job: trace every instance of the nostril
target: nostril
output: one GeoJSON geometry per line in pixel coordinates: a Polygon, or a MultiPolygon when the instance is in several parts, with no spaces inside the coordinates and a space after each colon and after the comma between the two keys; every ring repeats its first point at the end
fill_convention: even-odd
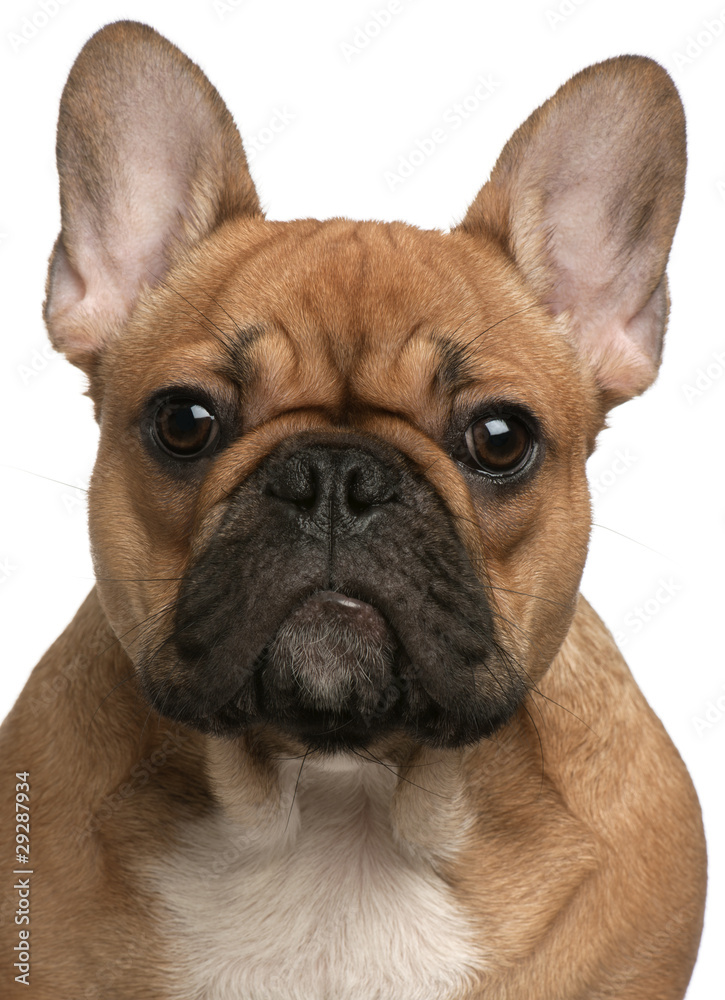
{"type": "Polygon", "coordinates": [[[310,510],[314,507],[316,500],[316,494],[313,493],[308,496],[301,496],[293,498],[287,498],[299,508],[305,510],[310,510]]]}
{"type": "Polygon", "coordinates": [[[374,501],[368,496],[364,495],[366,491],[364,487],[360,482],[359,470],[353,469],[349,474],[347,484],[346,502],[350,511],[354,513],[362,513],[370,509],[374,501]]]}
{"type": "Polygon", "coordinates": [[[356,499],[352,494],[348,494],[347,503],[349,510],[354,513],[363,513],[369,510],[373,506],[372,502],[356,499]]]}
{"type": "Polygon", "coordinates": [[[277,476],[268,483],[266,493],[293,504],[304,510],[311,510],[316,504],[318,493],[318,485],[316,469],[304,466],[295,463],[285,467],[281,475],[277,476]]]}
{"type": "Polygon", "coordinates": [[[392,484],[379,468],[374,467],[361,473],[360,469],[351,469],[347,483],[346,501],[351,513],[364,513],[372,508],[398,499],[392,484]]]}

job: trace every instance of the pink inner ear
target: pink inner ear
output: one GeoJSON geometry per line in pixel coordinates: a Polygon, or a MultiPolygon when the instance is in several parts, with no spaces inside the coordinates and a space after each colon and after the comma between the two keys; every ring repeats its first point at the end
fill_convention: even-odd
{"type": "Polygon", "coordinates": [[[652,294],[648,287],[656,263],[651,246],[618,245],[615,238],[617,233],[608,219],[603,198],[608,193],[599,186],[599,198],[584,180],[547,205],[546,217],[553,222],[546,250],[554,282],[545,298],[554,314],[566,313],[579,350],[595,373],[600,384],[609,392],[624,399],[643,391],[655,378],[661,355],[662,335],[667,315],[666,280],[664,276],[652,294]]]}
{"type": "Polygon", "coordinates": [[[55,292],[53,299],[53,312],[61,316],[78,305],[84,298],[86,294],[86,285],[75,268],[71,265],[64,247],[58,245],[53,258],[51,279],[55,292]]]}
{"type": "Polygon", "coordinates": [[[657,258],[666,257],[655,241],[628,242],[626,200],[621,209],[611,207],[616,198],[627,194],[620,176],[593,163],[584,164],[580,155],[578,165],[585,173],[572,179],[565,170],[558,181],[569,185],[555,194],[541,196],[537,191],[518,199],[519,214],[513,218],[512,233],[516,255],[525,273],[532,279],[554,315],[564,314],[577,348],[610,397],[623,400],[644,390],[654,379],[659,364],[667,309],[666,281],[663,277],[655,290],[651,290],[652,277],[662,265],[657,258]],[[537,209],[521,212],[522,203],[534,204],[537,209]],[[531,221],[538,211],[541,225],[532,228],[531,221]]]}
{"type": "Polygon", "coordinates": [[[582,353],[590,367],[594,372],[598,383],[610,396],[624,400],[640,393],[649,386],[656,376],[658,363],[649,356],[621,328],[609,332],[609,336],[585,339],[582,345],[582,353]]]}
{"type": "Polygon", "coordinates": [[[117,201],[102,218],[92,215],[85,204],[68,227],[73,243],[73,264],[64,248],[59,248],[51,277],[52,296],[45,314],[53,336],[58,338],[62,350],[96,350],[104,334],[125,320],[133,307],[142,288],[156,284],[167,271],[169,245],[183,230],[184,222],[181,210],[188,186],[175,169],[162,173],[146,159],[154,148],[138,140],[133,149],[136,153],[143,151],[146,156],[127,159],[123,171],[133,178],[133,189],[117,191],[117,201]]]}
{"type": "Polygon", "coordinates": [[[107,211],[99,215],[92,203],[81,203],[68,227],[75,249],[74,262],[86,292],[81,305],[87,315],[104,314],[123,319],[133,306],[142,287],[153,284],[162,277],[168,266],[168,250],[172,240],[183,233],[186,213],[190,212],[189,191],[194,179],[195,156],[189,142],[202,142],[208,123],[200,121],[198,131],[184,133],[167,109],[149,107],[155,101],[149,97],[141,117],[124,121],[115,138],[116,168],[108,178],[107,211]]]}
{"type": "Polygon", "coordinates": [[[94,237],[77,242],[74,265],[63,247],[58,249],[51,276],[52,296],[45,314],[53,334],[61,339],[63,349],[72,348],[90,350],[98,346],[96,341],[127,317],[143,286],[155,284],[154,275],[162,276],[165,270],[163,250],[152,238],[153,232],[136,233],[136,243],[130,235],[115,245],[113,254],[94,237]]]}
{"type": "Polygon", "coordinates": [[[461,225],[468,233],[491,232],[514,258],[525,279],[555,315],[565,315],[570,335],[610,400],[622,400],[644,389],[653,379],[659,363],[667,311],[667,293],[664,272],[682,201],[686,160],[683,110],[677,92],[665,69],[647,58],[624,56],[592,66],[573,77],[517,130],[505,147],[487,185],[481,190],[461,225]]]}
{"type": "Polygon", "coordinates": [[[78,57],[64,90],[58,126],[58,164],[61,183],[62,233],[50,271],[46,318],[53,343],[70,354],[99,352],[128,315],[143,288],[163,278],[177,244],[191,245],[211,232],[226,217],[261,214],[240,139],[228,110],[199,68],[151,28],[132,22],[115,22],[94,35],[78,57]]]}

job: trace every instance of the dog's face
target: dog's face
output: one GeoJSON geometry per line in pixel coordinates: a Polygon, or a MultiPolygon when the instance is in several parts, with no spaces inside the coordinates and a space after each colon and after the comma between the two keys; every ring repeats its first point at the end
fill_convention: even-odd
{"type": "Polygon", "coordinates": [[[584,464],[609,406],[645,389],[656,373],[666,316],[665,266],[683,192],[684,144],[680,102],[665,72],[645,59],[614,60],[576,76],[517,132],[463,222],[450,233],[425,232],[403,224],[263,220],[232,119],[200,71],[149,28],[122,23],[100,31],[80,55],[63,96],[58,144],[64,226],[51,263],[46,317],[54,342],[87,371],[101,426],[100,448],[90,494],[90,529],[101,600],[157,711],[201,729],[228,737],[266,729],[301,747],[331,750],[408,740],[449,747],[486,737],[512,716],[551,662],[572,620],[591,522],[584,464]]]}
{"type": "Polygon", "coordinates": [[[552,657],[570,621],[590,523],[583,466],[594,419],[587,402],[587,383],[566,343],[494,252],[477,248],[472,237],[337,220],[325,223],[247,224],[222,231],[155,290],[104,359],[103,436],[91,493],[91,526],[102,592],[121,633],[167,606],[132,646],[146,690],[159,709],[193,724],[234,732],[258,720],[275,721],[310,740],[331,745],[363,742],[395,725],[430,741],[461,741],[485,735],[509,716],[552,657]],[[472,257],[482,279],[470,275],[472,257]]]}

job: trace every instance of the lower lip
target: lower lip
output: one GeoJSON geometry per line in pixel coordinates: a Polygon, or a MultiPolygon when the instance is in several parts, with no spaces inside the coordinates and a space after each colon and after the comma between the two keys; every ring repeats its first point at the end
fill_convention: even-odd
{"type": "Polygon", "coordinates": [[[373,641],[388,643],[394,640],[388,623],[383,615],[371,604],[336,591],[319,591],[312,594],[292,611],[289,619],[300,624],[334,620],[367,634],[373,641]]]}
{"type": "Polygon", "coordinates": [[[322,603],[328,603],[338,605],[352,609],[361,611],[374,610],[371,605],[367,603],[334,591],[321,591],[314,594],[310,599],[322,603]]]}

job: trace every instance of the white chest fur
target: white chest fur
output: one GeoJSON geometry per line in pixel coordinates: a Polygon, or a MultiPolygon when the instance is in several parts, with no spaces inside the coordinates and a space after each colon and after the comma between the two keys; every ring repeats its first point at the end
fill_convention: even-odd
{"type": "Polygon", "coordinates": [[[481,948],[447,887],[427,861],[396,845],[388,811],[397,776],[383,767],[357,763],[339,768],[308,763],[290,809],[299,765],[290,765],[285,776],[288,793],[265,823],[245,830],[223,817],[185,829],[183,846],[172,856],[155,864],[152,876],[167,910],[169,956],[179,974],[174,1000],[431,1000],[466,996],[484,963],[481,948]]]}

